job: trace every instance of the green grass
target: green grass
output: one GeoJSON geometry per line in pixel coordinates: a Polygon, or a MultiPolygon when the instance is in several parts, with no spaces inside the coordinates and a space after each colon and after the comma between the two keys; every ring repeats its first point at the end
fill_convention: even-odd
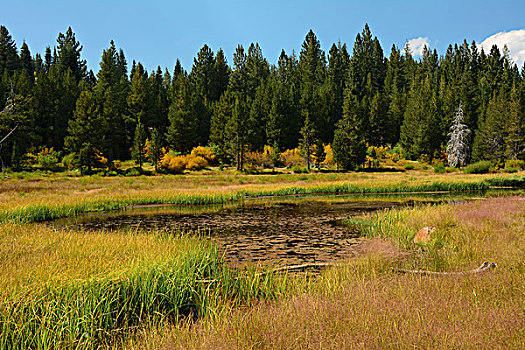
{"type": "Polygon", "coordinates": [[[73,204],[43,204],[29,205],[0,212],[0,222],[14,222],[23,223],[40,222],[60,218],[77,216],[81,213],[114,210],[124,210],[128,207],[135,205],[164,204],[186,205],[205,204],[216,204],[239,201],[245,198],[269,196],[303,195],[308,194],[355,194],[388,193],[427,192],[452,191],[483,191],[488,189],[492,186],[523,186],[525,182],[525,177],[501,178],[495,178],[488,180],[450,182],[440,181],[434,181],[429,183],[403,184],[396,184],[380,186],[368,185],[359,185],[346,183],[324,184],[315,184],[308,186],[287,186],[274,189],[252,190],[242,189],[223,193],[209,194],[200,193],[157,196],[144,196],[132,198],[88,200],[73,204]]]}
{"type": "Polygon", "coordinates": [[[160,244],[180,244],[179,240],[183,239],[186,248],[175,256],[166,256],[144,261],[131,269],[120,274],[94,278],[45,282],[37,281],[2,294],[0,305],[0,349],[98,348],[119,342],[146,326],[171,323],[176,324],[185,316],[202,318],[218,312],[225,304],[230,307],[262,298],[272,298],[285,291],[285,279],[268,274],[262,275],[254,270],[239,272],[226,267],[216,247],[199,239],[179,238],[161,234],[158,238],[160,244]]]}

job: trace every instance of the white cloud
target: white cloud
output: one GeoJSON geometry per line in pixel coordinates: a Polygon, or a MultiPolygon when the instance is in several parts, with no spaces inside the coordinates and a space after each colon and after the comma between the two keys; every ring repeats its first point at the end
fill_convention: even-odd
{"type": "Polygon", "coordinates": [[[507,32],[503,32],[497,33],[487,38],[482,42],[480,46],[484,48],[485,53],[489,53],[492,46],[497,45],[501,52],[506,44],[509,51],[509,55],[512,60],[517,64],[520,69],[522,68],[525,61],[525,29],[520,30],[514,30],[507,32]]]}
{"type": "Polygon", "coordinates": [[[423,50],[425,46],[430,47],[429,37],[419,37],[413,39],[407,40],[407,43],[413,55],[417,56],[421,56],[423,54],[423,50]]]}

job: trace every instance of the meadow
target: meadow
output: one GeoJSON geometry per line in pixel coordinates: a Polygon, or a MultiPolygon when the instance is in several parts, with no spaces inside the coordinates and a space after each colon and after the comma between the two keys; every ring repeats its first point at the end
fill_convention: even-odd
{"type": "Polygon", "coordinates": [[[73,177],[50,174],[13,176],[0,184],[0,251],[1,325],[0,348],[255,348],[459,348],[519,348],[524,345],[525,265],[525,216],[523,195],[469,202],[455,206],[443,205],[391,210],[351,220],[348,225],[357,225],[368,238],[359,257],[324,271],[318,276],[280,274],[255,269],[237,270],[227,266],[217,248],[205,239],[185,232],[175,235],[127,230],[115,232],[83,232],[47,227],[36,222],[88,212],[126,208],[143,204],[172,204],[225,203],[266,196],[317,193],[428,192],[450,190],[465,191],[484,190],[492,186],[524,185],[523,174],[468,175],[459,173],[443,174],[422,171],[403,173],[337,173],[248,175],[211,170],[183,175],[125,177],[73,177]],[[477,275],[433,277],[396,273],[391,268],[424,269],[435,271],[459,271],[477,267],[484,260],[494,261],[499,265],[494,271],[477,275]],[[437,236],[426,246],[412,244],[412,237],[419,228],[429,225],[436,226],[437,236]]]}

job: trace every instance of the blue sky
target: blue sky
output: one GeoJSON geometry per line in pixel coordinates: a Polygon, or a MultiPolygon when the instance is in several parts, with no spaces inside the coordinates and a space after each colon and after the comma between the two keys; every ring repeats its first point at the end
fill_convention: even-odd
{"type": "Polygon", "coordinates": [[[509,39],[512,57],[521,63],[525,56],[525,1],[510,0],[488,1],[484,0],[398,1],[362,1],[310,0],[277,1],[225,0],[182,1],[152,0],[146,1],[126,0],[108,1],[44,0],[0,0],[0,23],[8,28],[19,49],[24,39],[33,54],[44,51],[46,46],[55,44],[59,32],[65,32],[68,26],[72,27],[84,49],[82,53],[90,68],[97,72],[102,51],[113,38],[118,48],[123,48],[130,65],[133,59],[142,62],[150,71],[158,65],[171,71],[177,58],[189,71],[197,51],[206,43],[215,51],[222,47],[230,64],[237,43],[247,47],[252,42],[258,42],[270,63],[276,62],[281,49],[299,51],[308,29],[313,29],[325,50],[339,40],[352,48],[356,34],[362,31],[365,23],[369,23],[372,33],[379,39],[387,56],[394,43],[402,48],[407,40],[428,44],[442,55],[449,43],[476,40],[479,44],[489,37],[498,34],[492,40],[499,44],[509,39]]]}

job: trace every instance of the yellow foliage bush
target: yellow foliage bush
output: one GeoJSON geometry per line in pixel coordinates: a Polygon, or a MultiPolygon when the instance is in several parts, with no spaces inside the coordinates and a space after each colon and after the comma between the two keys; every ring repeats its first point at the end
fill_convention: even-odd
{"type": "Polygon", "coordinates": [[[188,155],[176,155],[172,153],[166,153],[161,159],[159,166],[159,168],[167,171],[173,173],[181,173],[185,170],[201,170],[209,165],[208,161],[204,158],[200,156],[188,155]]]}
{"type": "Polygon", "coordinates": [[[216,159],[216,156],[211,149],[205,147],[199,146],[194,148],[193,148],[190,154],[193,157],[199,157],[203,158],[210,164],[214,163],[216,159]]]}
{"type": "Polygon", "coordinates": [[[302,156],[301,157],[300,150],[297,148],[294,149],[286,150],[280,154],[280,159],[284,166],[289,167],[289,168],[295,166],[304,166],[307,164],[302,156]]]}
{"type": "Polygon", "coordinates": [[[268,168],[272,167],[273,162],[271,158],[271,154],[265,149],[265,151],[261,152],[253,151],[255,152],[246,152],[245,155],[245,160],[246,164],[251,165],[255,167],[263,167],[268,168]]]}
{"type": "Polygon", "coordinates": [[[186,160],[186,169],[189,170],[199,170],[204,168],[208,166],[209,164],[207,160],[203,157],[199,156],[194,156],[193,153],[188,156],[185,156],[186,160]]]}
{"type": "Polygon", "coordinates": [[[323,166],[331,166],[335,165],[334,157],[333,152],[331,145],[332,144],[328,144],[324,145],[325,158],[323,162],[320,164],[323,166]]]}
{"type": "Polygon", "coordinates": [[[159,167],[164,170],[174,173],[181,173],[186,169],[187,161],[185,156],[175,155],[168,153],[167,153],[161,159],[159,167]]]}

